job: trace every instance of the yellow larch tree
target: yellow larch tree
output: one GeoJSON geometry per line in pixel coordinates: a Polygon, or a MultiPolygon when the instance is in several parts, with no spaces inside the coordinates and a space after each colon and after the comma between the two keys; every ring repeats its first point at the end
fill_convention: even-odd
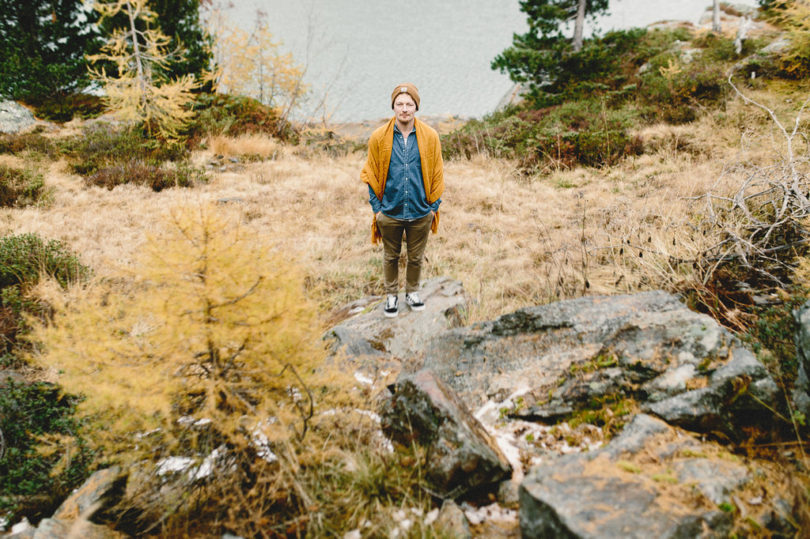
{"type": "Polygon", "coordinates": [[[303,81],[306,68],[296,62],[292,54],[283,52],[281,42],[276,40],[270,31],[266,16],[262,11],[257,11],[253,29],[248,32],[231,24],[220,11],[211,18],[209,31],[215,36],[214,59],[219,69],[218,88],[229,93],[245,95],[278,109],[284,119],[308,90],[303,81]]]}
{"type": "Polygon", "coordinates": [[[277,451],[303,436],[316,404],[341,400],[346,386],[340,389],[342,376],[324,366],[325,352],[314,305],[304,295],[303,276],[283,253],[257,239],[256,234],[212,204],[173,210],[161,232],[149,239],[132,271],[72,290],[72,298],[48,297],[55,313],[51,324],[38,324],[32,339],[37,345],[31,361],[59,374],[59,383],[69,392],[86,396],[79,409],[92,420],[91,439],[121,460],[164,457],[173,454],[204,455],[222,443],[241,454],[262,454],[255,441],[263,440],[277,451]]]}
{"type": "Polygon", "coordinates": [[[121,120],[142,122],[151,134],[156,130],[158,134],[167,139],[177,138],[179,132],[190,119],[193,113],[188,106],[193,99],[192,90],[199,84],[191,74],[167,81],[159,72],[165,67],[172,53],[168,48],[169,38],[162,33],[157,25],[157,14],[149,8],[146,0],[94,0],[93,7],[100,15],[101,22],[122,16],[126,24],[113,29],[99,54],[88,56],[90,63],[111,62],[117,67],[114,75],[108,74],[105,68],[91,69],[92,76],[104,85],[108,106],[121,120]]]}

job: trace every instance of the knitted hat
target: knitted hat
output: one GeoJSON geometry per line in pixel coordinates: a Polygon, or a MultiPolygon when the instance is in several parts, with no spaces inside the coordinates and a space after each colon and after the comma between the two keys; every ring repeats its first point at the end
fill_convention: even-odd
{"type": "Polygon", "coordinates": [[[397,86],[392,93],[391,100],[391,104],[392,110],[397,96],[402,93],[406,93],[411,96],[414,101],[416,105],[416,110],[419,110],[420,99],[417,88],[411,83],[404,83],[397,86]]]}

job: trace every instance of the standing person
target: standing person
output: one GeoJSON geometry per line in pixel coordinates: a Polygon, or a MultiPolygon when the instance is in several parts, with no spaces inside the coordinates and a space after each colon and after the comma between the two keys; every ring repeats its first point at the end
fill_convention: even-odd
{"type": "Polygon", "coordinates": [[[386,297],[384,311],[385,317],[394,317],[398,315],[399,261],[403,233],[407,243],[407,258],[405,301],[412,310],[424,310],[424,304],[418,293],[422,263],[429,230],[436,232],[439,220],[439,207],[444,187],[443,166],[439,136],[434,129],[414,117],[419,108],[420,98],[416,87],[410,83],[402,83],[395,88],[391,96],[391,105],[395,115],[390,121],[373,132],[369,140],[367,161],[361,172],[361,178],[369,187],[369,199],[374,215],[372,223],[372,244],[382,239],[384,250],[384,282],[386,297]]]}

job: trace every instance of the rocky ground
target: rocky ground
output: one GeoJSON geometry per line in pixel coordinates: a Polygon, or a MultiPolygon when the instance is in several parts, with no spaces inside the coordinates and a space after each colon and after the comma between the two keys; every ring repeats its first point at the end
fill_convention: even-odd
{"type": "MultiPolygon", "coordinates": [[[[437,521],[461,537],[725,537],[735,535],[798,537],[807,529],[806,463],[800,450],[783,451],[779,462],[745,455],[736,444],[755,430],[771,433],[777,416],[784,411],[783,393],[751,352],[733,335],[709,317],[689,310],[675,296],[657,291],[619,296],[592,296],[519,310],[489,322],[459,327],[469,300],[460,283],[444,276],[423,283],[426,311],[412,312],[403,307],[397,319],[384,318],[380,298],[370,297],[350,304],[333,315],[341,319],[325,337],[332,343],[331,355],[348,357],[356,367],[355,380],[381,390],[378,411],[381,429],[394,444],[418,443],[426,448],[422,465],[434,495],[445,502],[440,510],[426,515],[403,512],[400,524],[404,534],[413,518],[437,521]]],[[[102,525],[105,510],[119,497],[126,479],[119,468],[99,471],[51,517],[35,528],[17,524],[10,537],[62,537],[69,533],[102,538],[120,536],[102,525]]],[[[797,311],[803,375],[795,396],[798,402],[808,398],[807,368],[810,307],[797,311]]]]}
{"type": "Polygon", "coordinates": [[[425,467],[438,496],[466,507],[465,524],[473,537],[725,537],[736,533],[790,537],[801,533],[807,517],[802,489],[794,474],[806,464],[798,452],[785,452],[783,463],[746,457],[734,445],[755,430],[770,431],[785,401],[773,378],[738,339],[707,316],[691,312],[674,296],[661,292],[608,297],[588,297],[525,309],[471,327],[454,327],[467,299],[460,283],[442,277],[424,284],[428,307],[424,313],[402,312],[394,321],[384,319],[378,303],[358,303],[344,312],[351,316],[331,330],[335,351],[352,357],[366,383],[389,384],[391,391],[381,404],[382,428],[393,441],[406,444],[414,440],[428,447],[425,467]],[[480,500],[498,500],[495,505],[480,504],[480,500]]]}

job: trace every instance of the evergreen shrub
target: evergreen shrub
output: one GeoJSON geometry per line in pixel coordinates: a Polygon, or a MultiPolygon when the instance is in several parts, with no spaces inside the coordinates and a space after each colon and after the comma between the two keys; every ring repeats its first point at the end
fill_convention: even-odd
{"type": "Polygon", "coordinates": [[[42,276],[46,275],[54,279],[63,287],[87,277],[90,271],[64,243],[56,240],[45,241],[35,234],[20,234],[0,238],[0,350],[5,353],[11,351],[20,333],[26,331],[28,327],[23,316],[27,313],[37,315],[43,315],[46,309],[40,302],[29,296],[29,292],[39,281],[42,276]]]}
{"type": "Polygon", "coordinates": [[[88,119],[97,117],[103,113],[105,106],[102,98],[94,95],[79,93],[74,94],[49,96],[41,98],[34,103],[36,116],[43,119],[58,122],[67,122],[74,118],[88,119]]]}
{"type": "Polygon", "coordinates": [[[75,436],[78,429],[78,422],[74,415],[77,398],[62,394],[55,385],[44,383],[20,383],[9,380],[0,380],[0,429],[4,443],[0,451],[0,517],[4,517],[13,522],[25,516],[34,523],[51,514],[72,489],[80,485],[88,477],[91,455],[83,441],[75,436]],[[54,442],[47,451],[42,449],[41,443],[46,436],[54,442]]]}
{"type": "Polygon", "coordinates": [[[173,187],[193,187],[196,183],[206,181],[204,170],[195,167],[187,161],[183,161],[172,167],[163,167],[136,160],[132,160],[122,164],[118,164],[103,168],[85,179],[87,184],[106,188],[110,190],[119,185],[130,184],[146,186],[157,192],[173,187]]]}
{"type": "Polygon", "coordinates": [[[696,118],[700,109],[715,106],[722,101],[729,91],[726,82],[726,74],[722,65],[699,58],[687,64],[682,63],[674,53],[665,53],[650,59],[649,67],[641,77],[639,88],[639,100],[645,104],[645,118],[650,122],[662,121],[673,124],[680,124],[690,122],[696,118]]]}
{"type": "Polygon", "coordinates": [[[518,159],[523,170],[530,172],[540,167],[549,165],[569,167],[579,164],[590,166],[612,165],[625,155],[641,153],[641,141],[629,133],[637,115],[631,107],[609,108],[602,100],[592,99],[579,101],[568,101],[561,105],[539,109],[518,109],[492,115],[481,121],[471,121],[461,129],[442,138],[443,151],[446,158],[461,157],[468,158],[477,153],[485,153],[494,157],[518,159]]]}
{"type": "MultiPolygon", "coordinates": [[[[42,383],[28,384],[2,379],[0,383],[0,432],[3,442],[0,446],[0,515],[12,521],[25,516],[33,522],[51,513],[66,495],[87,477],[89,454],[82,441],[75,437],[77,424],[73,417],[76,398],[62,395],[56,386],[42,383]],[[48,450],[41,451],[42,436],[58,437],[48,450]]],[[[0,237],[0,349],[3,354],[3,365],[12,367],[20,363],[18,337],[29,330],[27,315],[45,317],[49,311],[45,304],[30,295],[30,291],[45,274],[64,287],[87,276],[90,272],[63,243],[54,240],[46,242],[33,233],[0,237]]]]}
{"type": "MultiPolygon", "coordinates": [[[[624,156],[642,153],[641,141],[631,133],[642,124],[660,121],[683,123],[695,119],[701,107],[712,106],[725,96],[724,73],[718,63],[700,57],[691,63],[682,65],[677,50],[679,43],[693,39],[689,29],[678,28],[669,30],[655,29],[651,30],[637,29],[612,32],[585,42],[581,51],[573,52],[569,47],[558,44],[545,50],[541,63],[536,54],[521,58],[516,49],[496,59],[492,66],[509,71],[513,79],[528,84],[528,93],[526,103],[468,123],[461,129],[442,138],[445,157],[468,156],[479,153],[519,160],[524,170],[533,170],[546,166],[600,166],[614,164],[624,156]]],[[[729,45],[726,41],[708,43],[724,53],[729,45]]]]}

